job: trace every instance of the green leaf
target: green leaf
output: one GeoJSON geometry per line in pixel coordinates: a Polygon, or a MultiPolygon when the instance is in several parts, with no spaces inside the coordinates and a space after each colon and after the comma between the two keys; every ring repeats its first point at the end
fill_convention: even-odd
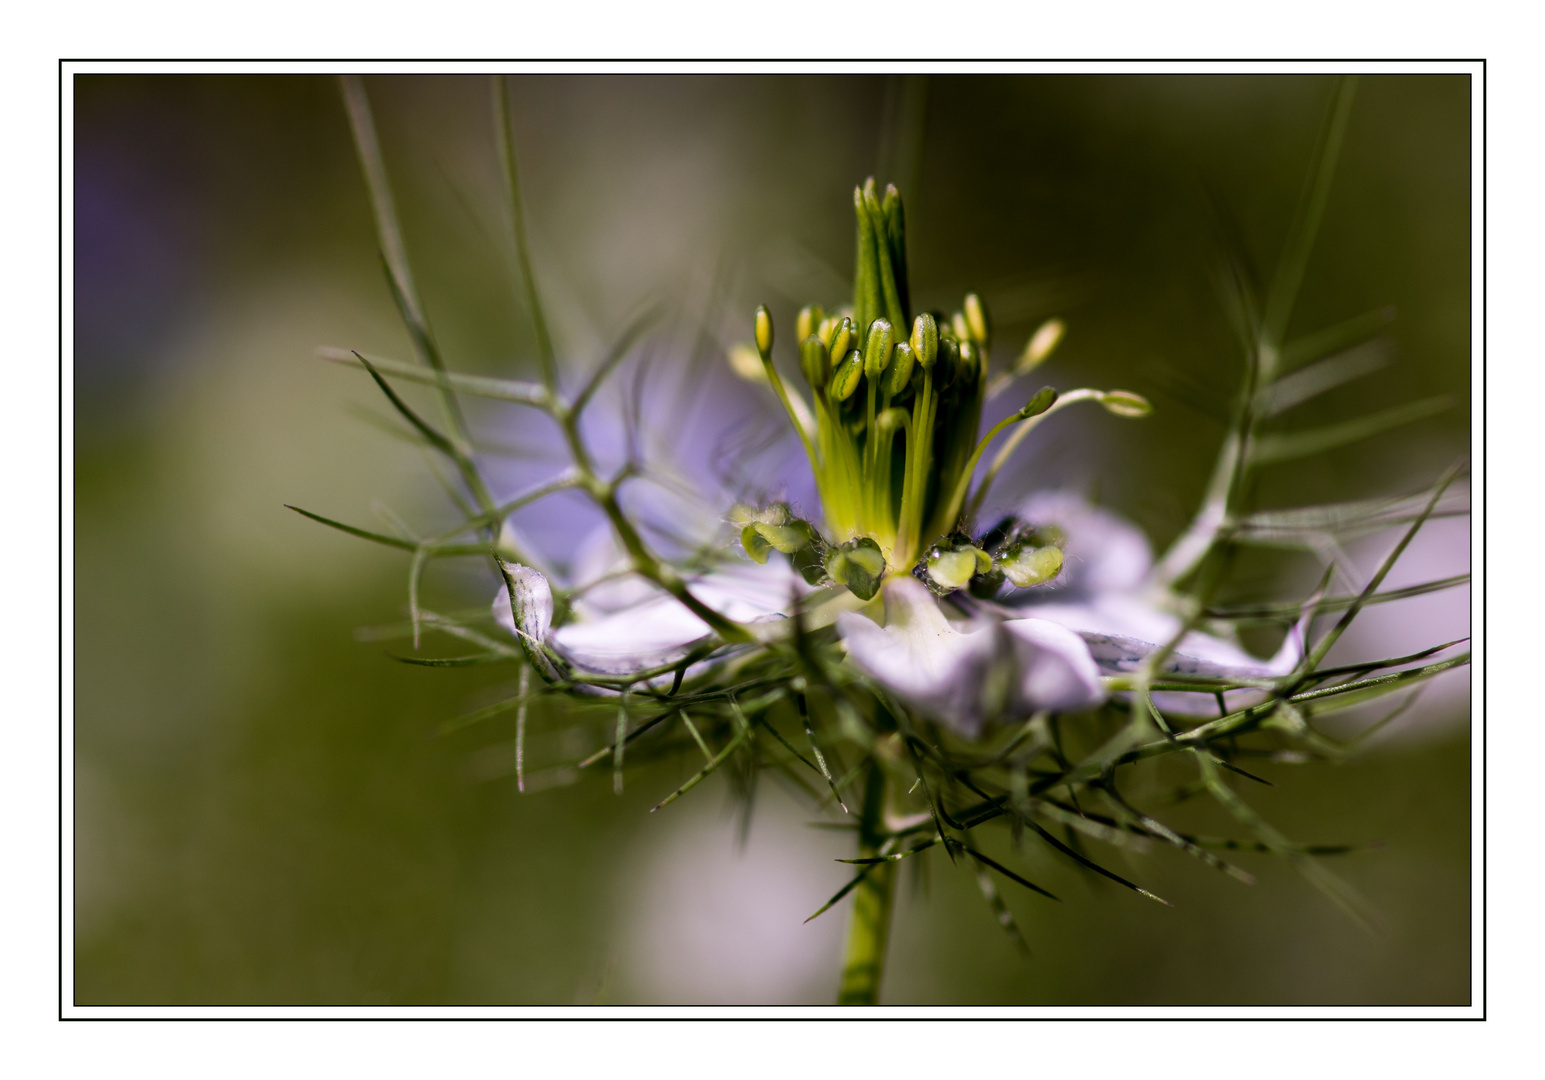
{"type": "MultiPolygon", "coordinates": [[[[405,550],[416,551],[421,545],[399,538],[351,526],[289,504],[282,505],[303,516],[338,530],[364,539],[405,550]]],[[[447,556],[488,555],[488,547],[478,544],[451,544],[443,545],[425,544],[424,547],[437,557],[447,556]]]]}
{"type": "Polygon", "coordinates": [[[881,859],[865,864],[862,870],[816,911],[803,922],[808,923],[827,911],[860,884],[869,874],[875,865],[886,860],[881,859]]]}
{"type": "Polygon", "coordinates": [[[408,655],[388,654],[396,661],[417,666],[444,668],[476,666],[490,664],[511,662],[512,658],[508,654],[498,653],[486,653],[460,657],[440,658],[427,658],[408,655]]]}
{"type": "MultiPolygon", "coordinates": [[[[551,408],[552,400],[544,388],[537,384],[427,369],[398,361],[375,358],[369,361],[380,371],[400,378],[470,395],[546,409],[551,408]]],[[[317,351],[321,358],[332,362],[362,366],[361,360],[350,351],[325,347],[317,351]]]]}
{"type": "Polygon", "coordinates": [[[550,388],[557,386],[555,354],[529,251],[523,200],[520,186],[508,90],[505,75],[496,75],[493,81],[493,92],[496,140],[506,196],[509,202],[517,256],[527,309],[531,317],[538,346],[538,354],[544,385],[550,388]]]}
{"type": "Polygon", "coordinates": [[[1283,348],[1281,366],[1283,371],[1292,371],[1315,361],[1350,349],[1363,342],[1394,322],[1396,316],[1394,307],[1384,307],[1352,318],[1322,330],[1288,342],[1283,348]]]}
{"type": "Polygon", "coordinates": [[[972,858],[986,866],[990,867],[1011,880],[1032,891],[1055,901],[1061,902],[1059,897],[981,853],[969,844],[963,844],[963,848],[972,858]]]}
{"type": "Polygon", "coordinates": [[[1281,343],[1304,275],[1325,208],[1348,124],[1358,79],[1350,74],[1339,81],[1316,153],[1310,181],[1295,216],[1276,272],[1268,291],[1261,322],[1261,338],[1269,344],[1281,343]]]}
{"type": "Polygon", "coordinates": [[[750,727],[743,727],[736,733],[735,737],[696,774],[652,808],[651,812],[661,809],[675,801],[718,768],[749,736],[750,727]]]}
{"type": "MultiPolygon", "coordinates": [[[[1306,602],[1290,602],[1281,604],[1241,605],[1210,608],[1205,612],[1206,617],[1227,620],[1238,625],[1273,624],[1302,617],[1306,602]]],[[[1470,583],[1470,575],[1466,573],[1408,587],[1371,594],[1363,600],[1365,605],[1377,604],[1415,597],[1470,583]]],[[[1359,599],[1353,596],[1341,596],[1322,600],[1316,607],[1319,612],[1329,612],[1346,608],[1359,599]]]]}
{"type": "Polygon", "coordinates": [[[1358,419],[1300,432],[1264,435],[1257,438],[1251,451],[1251,461],[1258,465],[1275,464],[1339,448],[1447,410],[1454,404],[1451,398],[1445,396],[1426,399],[1398,406],[1358,419]]]}
{"type": "Polygon", "coordinates": [[[1388,365],[1393,358],[1394,350],[1389,342],[1380,340],[1367,343],[1280,378],[1262,389],[1257,407],[1258,416],[1265,418],[1278,415],[1338,386],[1373,373],[1388,365]]]}

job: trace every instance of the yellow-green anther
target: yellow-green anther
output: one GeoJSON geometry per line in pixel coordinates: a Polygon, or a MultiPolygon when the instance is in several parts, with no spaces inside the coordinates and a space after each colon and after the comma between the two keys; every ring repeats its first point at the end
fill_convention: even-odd
{"type": "Polygon", "coordinates": [[[1126,417],[1142,417],[1152,412],[1152,405],[1140,395],[1125,390],[1112,390],[1104,393],[1100,399],[1103,406],[1110,412],[1116,415],[1126,417]]]}
{"type": "Polygon", "coordinates": [[[1065,333],[1066,325],[1060,318],[1052,318],[1043,323],[1031,337],[1024,351],[1014,365],[1015,374],[1022,375],[1032,370],[1046,360],[1057,347],[1065,333]]]}
{"type": "Polygon", "coordinates": [[[855,330],[852,319],[844,317],[837,322],[828,343],[829,355],[835,357],[845,356],[852,346],[855,330]]]}
{"type": "Polygon", "coordinates": [[[916,360],[926,371],[931,369],[937,355],[939,344],[939,333],[937,323],[933,315],[925,313],[918,316],[914,322],[910,342],[916,360]]]}
{"type": "Polygon", "coordinates": [[[902,341],[895,346],[890,364],[885,373],[883,388],[885,392],[893,397],[900,394],[907,385],[911,377],[916,360],[916,355],[912,346],[908,342],[902,341]]]}
{"type": "Polygon", "coordinates": [[[816,332],[816,328],[821,322],[824,317],[824,313],[818,305],[806,305],[798,314],[796,321],[796,339],[802,342],[816,332]]]}
{"type": "Polygon", "coordinates": [[[818,390],[825,388],[831,373],[830,357],[826,347],[819,337],[811,335],[805,338],[801,344],[800,361],[801,371],[809,385],[818,390]]]}
{"type": "Polygon", "coordinates": [[[864,350],[863,371],[866,376],[875,380],[884,372],[890,361],[893,342],[893,327],[889,321],[882,318],[874,321],[869,328],[864,350]]]}
{"type": "Polygon", "coordinates": [[[827,316],[820,321],[814,333],[827,346],[829,353],[836,329],[841,320],[834,316],[827,316]]]}
{"type": "Polygon", "coordinates": [[[870,600],[878,593],[885,569],[885,561],[879,545],[871,537],[860,537],[831,550],[826,557],[825,569],[831,578],[846,587],[862,600],[870,600]]]}
{"type": "Polygon", "coordinates": [[[1056,402],[1059,393],[1051,387],[1047,386],[1038,391],[1016,415],[1017,419],[1028,419],[1046,411],[1056,402]]]}
{"type": "Polygon", "coordinates": [[[964,303],[964,315],[971,340],[981,349],[986,350],[991,344],[991,325],[984,304],[976,293],[966,295],[964,303]]]}
{"type": "Polygon", "coordinates": [[[970,334],[965,315],[958,311],[953,314],[951,321],[951,328],[957,340],[964,342],[970,340],[970,334]]]}
{"type": "MultiPolygon", "coordinates": [[[[935,549],[930,555],[926,564],[926,571],[931,580],[943,589],[952,590],[964,587],[979,570],[977,555],[982,553],[972,546],[966,546],[956,550],[945,550],[935,549]]],[[[987,567],[991,568],[990,558],[987,567]]]]}
{"type": "Polygon", "coordinates": [[[764,305],[757,307],[754,318],[754,340],[759,353],[764,360],[770,357],[774,339],[773,322],[768,308],[764,305]]]}
{"type": "Polygon", "coordinates": [[[755,524],[749,524],[742,528],[740,535],[741,544],[747,555],[754,562],[760,565],[765,564],[771,550],[772,546],[761,534],[755,524]]]}
{"type": "Polygon", "coordinates": [[[839,402],[844,401],[854,393],[860,383],[863,372],[863,356],[858,350],[854,349],[848,353],[841,363],[837,365],[828,387],[828,393],[832,400],[839,402]]]}
{"type": "Polygon", "coordinates": [[[1055,578],[1062,568],[1064,559],[1062,550],[1056,546],[1036,547],[1026,544],[1013,546],[1004,556],[997,560],[996,565],[1016,587],[1027,588],[1042,584],[1055,578]]]}

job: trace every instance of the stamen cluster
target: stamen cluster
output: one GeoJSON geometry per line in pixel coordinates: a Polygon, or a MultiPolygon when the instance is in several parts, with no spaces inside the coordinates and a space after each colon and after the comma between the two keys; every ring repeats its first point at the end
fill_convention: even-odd
{"type": "MultiPolygon", "coordinates": [[[[866,601],[875,595],[886,572],[914,572],[940,594],[970,585],[979,595],[992,595],[1006,579],[1021,587],[1050,580],[1061,567],[1060,549],[1027,543],[1022,526],[1001,525],[998,536],[974,544],[963,532],[964,521],[979,507],[1000,461],[967,501],[972,474],[987,445],[1008,427],[1048,412],[1058,403],[1058,393],[1048,386],[977,441],[984,403],[994,386],[988,377],[992,327],[983,301],[972,292],[951,317],[938,312],[911,314],[903,203],[893,184],[879,197],[873,178],[854,190],[857,252],[853,303],[831,313],[809,304],[796,317],[799,369],[813,401],[785,385],[773,362],[774,322],[765,305],[754,314],[754,340],[763,376],[780,398],[805,448],[824,512],[825,534],[782,504],[740,512],[742,546],[760,564],[773,548],[786,553],[811,585],[836,581],[866,601]]],[[[1146,411],[1146,401],[1125,392],[1076,391],[1064,401],[1096,397],[1111,410],[1131,415],[1146,411]]],[[[1016,367],[1016,375],[1039,363],[1056,343],[1037,339],[1016,367]]]]}

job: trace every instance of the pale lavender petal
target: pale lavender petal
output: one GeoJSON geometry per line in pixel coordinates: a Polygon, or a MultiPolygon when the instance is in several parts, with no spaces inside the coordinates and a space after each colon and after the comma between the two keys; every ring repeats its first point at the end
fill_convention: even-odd
{"type": "MultiPolygon", "coordinates": [[[[1133,595],[1110,595],[1075,604],[1045,604],[1033,606],[1034,616],[1073,629],[1088,642],[1100,667],[1119,672],[1133,672],[1149,654],[1170,641],[1183,625],[1178,617],[1162,611],[1133,595]]],[[[1258,660],[1235,643],[1198,631],[1188,632],[1163,666],[1164,671],[1200,675],[1261,677],[1286,673],[1298,659],[1297,639],[1291,637],[1273,660],[1258,660]]]]}
{"type": "Polygon", "coordinates": [[[978,733],[983,721],[983,687],[997,647],[993,633],[980,627],[968,627],[964,632],[948,621],[931,593],[913,577],[895,578],[884,585],[885,624],[883,628],[862,614],[851,612],[838,614],[836,624],[854,666],[915,708],[945,721],[969,736],[978,733]]]}
{"type": "Polygon", "coordinates": [[[655,599],[628,609],[591,620],[567,624],[553,633],[554,643],[563,655],[580,667],[600,674],[623,675],[671,663],[686,655],[696,643],[710,635],[712,631],[706,624],[674,598],[663,594],[655,599]]]}
{"type": "MultiPolygon", "coordinates": [[[[576,620],[552,632],[550,641],[564,657],[594,673],[624,675],[677,661],[713,631],[678,600],[644,579],[631,575],[626,579],[606,583],[605,604],[593,603],[594,590],[573,604],[576,620]],[[624,589],[612,585],[624,586],[630,603],[610,607],[624,598],[624,589]]],[[[687,582],[695,595],[709,607],[731,619],[747,622],[782,614],[794,597],[810,590],[785,561],[771,558],[765,566],[732,564],[687,582]]],[[[514,633],[506,591],[501,590],[494,603],[495,616],[503,627],[514,633]]],[[[596,557],[596,543],[588,556],[582,552],[575,562],[589,561],[588,570],[605,564],[605,552],[596,557]]]]}
{"type": "Polygon", "coordinates": [[[1018,670],[1016,706],[1025,713],[1043,710],[1065,712],[1085,710],[1099,704],[1106,696],[1098,668],[1084,640],[1076,633],[1060,625],[1040,619],[1020,619],[1001,624],[1013,639],[1018,670]]]}
{"type": "MultiPolygon", "coordinates": [[[[1050,620],[1077,633],[1087,645],[1101,671],[1111,674],[1132,673],[1181,629],[1181,620],[1133,594],[1100,596],[1083,603],[1034,605],[1030,609],[1038,619],[1050,620]]],[[[1255,678],[1279,676],[1290,672],[1304,653],[1301,627],[1292,628],[1278,653],[1269,660],[1257,659],[1235,643],[1198,631],[1188,632],[1160,667],[1161,672],[1202,676],[1255,678]]],[[[1215,715],[1218,706],[1210,693],[1185,693],[1155,695],[1161,711],[1178,715],[1215,715]]]]}

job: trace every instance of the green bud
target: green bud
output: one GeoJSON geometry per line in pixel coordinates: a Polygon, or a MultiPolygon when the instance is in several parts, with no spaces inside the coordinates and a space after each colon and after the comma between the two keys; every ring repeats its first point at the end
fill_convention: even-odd
{"type": "Polygon", "coordinates": [[[818,305],[807,305],[798,312],[796,320],[796,339],[802,341],[816,332],[816,328],[824,317],[824,313],[818,305]]]}
{"type": "Polygon", "coordinates": [[[1035,394],[1019,412],[1018,416],[1022,419],[1027,419],[1043,413],[1053,405],[1058,397],[1058,392],[1049,386],[1043,388],[1035,394]]]}
{"type": "Polygon", "coordinates": [[[772,318],[766,306],[762,305],[757,308],[754,317],[754,340],[760,356],[765,359],[770,356],[774,339],[772,318]]]}
{"type": "Polygon", "coordinates": [[[899,394],[907,386],[914,368],[916,357],[912,346],[908,342],[902,341],[895,346],[891,362],[885,374],[883,389],[893,397],[899,394]]]}
{"type": "Polygon", "coordinates": [[[817,390],[824,388],[830,376],[831,370],[830,355],[820,338],[811,334],[804,339],[801,346],[800,359],[801,371],[808,383],[817,390]]]}
{"type": "Polygon", "coordinates": [[[754,530],[770,545],[785,554],[791,554],[813,543],[816,537],[814,529],[808,523],[798,519],[794,519],[785,524],[755,523],[749,527],[754,530]]]}
{"type": "Polygon", "coordinates": [[[1063,551],[1055,546],[1037,547],[1025,543],[1012,545],[995,564],[1016,587],[1026,588],[1042,584],[1055,578],[1063,566],[1063,551]]]}
{"type": "Polygon", "coordinates": [[[1059,344],[1066,331],[1065,323],[1061,319],[1053,318],[1042,324],[1031,337],[1024,351],[1014,365],[1015,374],[1022,375],[1032,370],[1046,360],[1059,344]]]}
{"type": "Polygon", "coordinates": [[[839,402],[847,400],[857,388],[863,373],[863,355],[855,348],[836,367],[828,387],[828,393],[832,400],[839,402]]]}
{"type": "Polygon", "coordinates": [[[869,537],[860,537],[831,550],[827,555],[825,566],[827,574],[835,581],[845,586],[862,600],[870,600],[878,593],[885,569],[885,562],[878,543],[869,537]]]}
{"type": "Polygon", "coordinates": [[[871,379],[877,378],[884,372],[890,361],[894,335],[892,324],[886,319],[881,318],[874,321],[869,328],[864,349],[863,370],[865,375],[871,379]]]}
{"type": "Polygon", "coordinates": [[[855,331],[851,318],[843,317],[834,324],[831,337],[827,342],[829,354],[834,357],[845,356],[852,346],[855,331]]]}
{"type": "Polygon", "coordinates": [[[931,369],[937,355],[939,344],[939,332],[937,322],[932,314],[924,313],[916,318],[913,325],[910,344],[916,360],[926,371],[931,369]]]}
{"type": "Polygon", "coordinates": [[[933,583],[946,590],[956,590],[967,584],[976,572],[976,560],[972,549],[956,551],[936,551],[927,559],[927,572],[933,583]]]}
{"type": "Polygon", "coordinates": [[[1141,417],[1152,413],[1152,406],[1145,398],[1132,392],[1121,390],[1112,390],[1104,393],[1100,399],[1103,406],[1110,412],[1116,415],[1126,417],[1141,417]]]}
{"type": "Polygon", "coordinates": [[[753,561],[759,565],[765,564],[771,549],[771,545],[760,533],[755,524],[749,524],[742,528],[740,535],[741,544],[746,553],[753,561]]]}
{"type": "Polygon", "coordinates": [[[984,304],[976,293],[966,295],[964,303],[964,316],[971,340],[983,351],[989,348],[991,340],[991,331],[990,322],[984,304]]]}
{"type": "Polygon", "coordinates": [[[822,552],[822,545],[812,544],[797,551],[790,556],[790,561],[793,567],[810,586],[821,586],[827,579],[822,552]]]}
{"type": "Polygon", "coordinates": [[[958,537],[940,543],[931,549],[923,564],[926,582],[935,593],[941,595],[964,587],[978,575],[992,572],[994,568],[993,558],[986,552],[962,538],[958,537]]]}

